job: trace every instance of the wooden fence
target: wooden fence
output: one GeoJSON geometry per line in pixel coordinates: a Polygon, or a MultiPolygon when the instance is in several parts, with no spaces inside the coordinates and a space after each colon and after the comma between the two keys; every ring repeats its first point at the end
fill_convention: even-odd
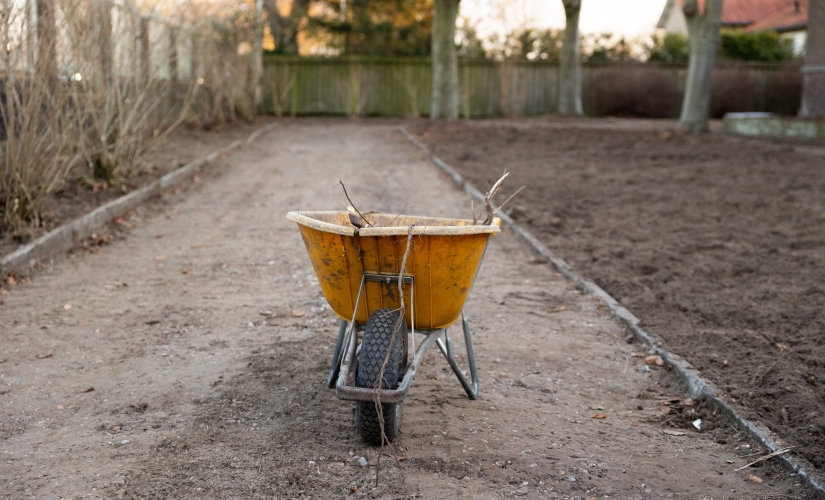
{"type": "MultiPolygon", "coordinates": [[[[264,107],[268,113],[290,115],[332,114],[337,115],[425,116],[429,114],[431,83],[431,63],[429,59],[333,58],[307,58],[267,56],[264,62],[264,107]]],[[[553,113],[557,110],[558,66],[554,63],[475,60],[460,60],[459,65],[459,112],[462,117],[525,116],[553,113]]],[[[659,117],[671,117],[678,113],[687,67],[681,64],[629,63],[583,64],[583,102],[586,113],[597,116],[611,114],[659,117]]],[[[725,111],[771,111],[786,114],[795,113],[802,82],[798,64],[763,64],[719,63],[716,70],[715,101],[726,100],[725,95],[733,95],[737,101],[734,106],[714,106],[725,111]],[[776,93],[784,94],[778,105],[771,96],[776,93]]]]}

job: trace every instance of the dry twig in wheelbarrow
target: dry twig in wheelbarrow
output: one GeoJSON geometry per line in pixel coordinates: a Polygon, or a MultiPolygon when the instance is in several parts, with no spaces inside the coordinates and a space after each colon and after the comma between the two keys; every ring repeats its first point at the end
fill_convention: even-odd
{"type": "Polygon", "coordinates": [[[387,438],[385,432],[385,424],[383,410],[383,406],[380,402],[378,392],[381,386],[389,359],[395,343],[398,339],[400,332],[405,331],[402,327],[406,313],[405,308],[403,286],[403,278],[406,274],[406,263],[411,250],[412,242],[412,234],[413,224],[408,227],[407,241],[398,276],[398,291],[400,303],[399,312],[399,318],[393,329],[393,333],[387,353],[382,363],[375,387],[374,402],[378,416],[381,435],[381,445],[376,462],[376,487],[378,486],[380,466],[380,461],[385,443],[392,447],[394,456],[402,476],[402,480],[405,481],[405,477],[398,453],[394,445],[387,438]]]}
{"type": "MultiPolygon", "coordinates": [[[[509,174],[509,172],[505,170],[503,174],[490,189],[485,195],[485,204],[487,212],[487,217],[481,225],[488,225],[492,224],[494,215],[499,211],[521,191],[526,187],[523,186],[517,190],[501,204],[501,205],[494,209],[491,201],[498,191],[503,181],[509,174]]],[[[478,222],[471,200],[471,208],[473,211],[473,223],[475,226],[478,222]]]]}

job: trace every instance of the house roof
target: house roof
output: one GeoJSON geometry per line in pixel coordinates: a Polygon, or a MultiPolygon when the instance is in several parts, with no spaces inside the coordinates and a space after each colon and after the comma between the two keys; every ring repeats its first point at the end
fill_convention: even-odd
{"type": "Polygon", "coordinates": [[[744,31],[750,32],[757,31],[770,31],[785,32],[805,29],[807,25],[809,5],[809,0],[797,0],[783,7],[766,17],[758,20],[746,27],[744,31]]]}
{"type": "MultiPolygon", "coordinates": [[[[722,25],[730,27],[738,26],[743,27],[769,16],[784,8],[793,8],[794,4],[794,0],[724,0],[722,10],[722,25]]],[[[700,12],[704,12],[706,0],[698,0],[700,12]]],[[[676,0],[680,8],[683,6],[683,0],[676,0]]],[[[668,5],[672,4],[669,0],[668,5]]]]}

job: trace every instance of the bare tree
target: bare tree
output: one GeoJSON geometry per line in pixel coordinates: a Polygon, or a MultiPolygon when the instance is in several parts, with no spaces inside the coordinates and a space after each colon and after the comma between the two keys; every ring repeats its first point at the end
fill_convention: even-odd
{"type": "Polygon", "coordinates": [[[685,87],[685,92],[680,119],[681,125],[688,129],[698,131],[709,131],[708,123],[710,110],[712,88],[712,78],[721,24],[722,0],[706,0],[703,13],[701,12],[697,0],[684,0],[683,9],[687,21],[689,34],[690,52],[689,64],[685,87]]]}
{"type": "Polygon", "coordinates": [[[560,56],[560,70],[558,109],[558,113],[579,115],[583,114],[581,94],[581,46],[579,32],[579,21],[581,6],[581,0],[562,0],[565,12],[566,21],[562,49],[560,56]]]}
{"type": "Polygon", "coordinates": [[[434,0],[434,13],[432,39],[432,57],[433,83],[430,114],[430,118],[451,119],[458,119],[458,80],[457,57],[455,42],[455,29],[459,0],[434,0]]]}
{"type": "Polygon", "coordinates": [[[825,117],[825,0],[809,0],[809,17],[807,27],[806,57],[805,64],[802,71],[804,76],[802,104],[800,112],[800,116],[811,117],[825,117]]]}

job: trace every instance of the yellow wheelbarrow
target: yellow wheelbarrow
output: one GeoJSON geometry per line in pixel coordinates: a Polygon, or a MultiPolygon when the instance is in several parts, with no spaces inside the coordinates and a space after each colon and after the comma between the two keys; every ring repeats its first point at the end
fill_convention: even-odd
{"type": "Polygon", "coordinates": [[[378,446],[383,440],[379,420],[383,416],[384,435],[390,442],[397,436],[401,418],[401,408],[424,355],[435,343],[445,357],[470,399],[478,397],[478,380],[469,327],[463,309],[484,255],[489,237],[500,231],[498,218],[492,225],[476,225],[468,220],[373,214],[364,215],[370,226],[360,228],[352,225],[349,212],[289,212],[286,218],[298,224],[321,289],[332,310],[342,319],[328,378],[328,387],[335,387],[338,399],[357,401],[356,425],[363,440],[378,446]],[[456,362],[447,328],[460,319],[463,327],[470,381],[464,375],[456,362]],[[399,276],[409,237],[412,238],[404,275],[399,276]],[[377,414],[376,399],[382,404],[382,415],[377,414]],[[408,361],[409,345],[414,349],[413,359],[408,361]],[[403,310],[399,291],[399,279],[403,293],[403,310]],[[422,339],[416,348],[416,334],[422,334],[422,339]]]}

